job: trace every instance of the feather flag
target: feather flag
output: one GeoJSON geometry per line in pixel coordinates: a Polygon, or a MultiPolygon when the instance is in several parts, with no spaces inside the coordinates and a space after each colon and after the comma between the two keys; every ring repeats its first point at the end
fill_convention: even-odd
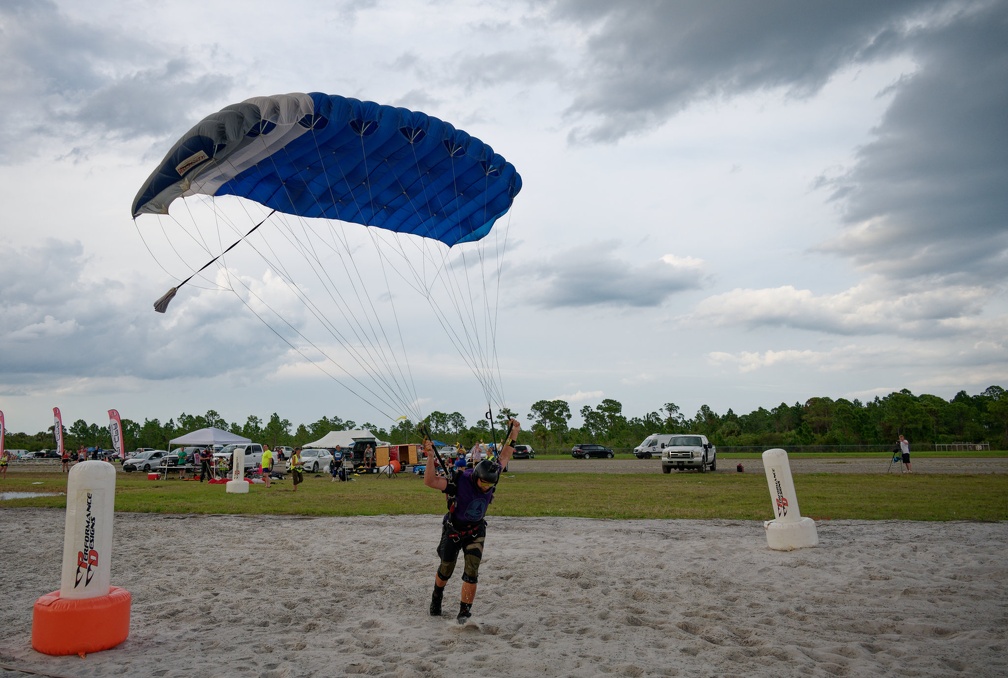
{"type": "Polygon", "coordinates": [[[114,452],[114,456],[121,460],[125,460],[121,419],[117,409],[108,409],[109,423],[109,430],[111,437],[114,452]]]}
{"type": "Polygon", "coordinates": [[[62,457],[64,450],[63,427],[61,415],[60,411],[58,407],[53,407],[54,419],[54,425],[53,430],[56,447],[59,454],[62,457]]]}

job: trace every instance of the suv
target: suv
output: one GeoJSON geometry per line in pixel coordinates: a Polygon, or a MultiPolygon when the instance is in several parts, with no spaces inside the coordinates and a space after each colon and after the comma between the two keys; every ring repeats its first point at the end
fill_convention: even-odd
{"type": "Polygon", "coordinates": [[[513,459],[530,459],[535,457],[535,452],[531,446],[523,444],[515,444],[514,447],[513,459]]]}
{"type": "Polygon", "coordinates": [[[579,444],[572,447],[572,457],[587,459],[591,457],[596,457],[613,458],[614,454],[613,450],[605,446],[594,444],[579,444]]]}
{"type": "Polygon", "coordinates": [[[662,472],[668,474],[674,467],[680,470],[695,469],[704,473],[708,468],[712,471],[716,471],[716,448],[704,435],[690,434],[687,435],[673,435],[665,445],[661,452],[662,466],[662,472]]]}

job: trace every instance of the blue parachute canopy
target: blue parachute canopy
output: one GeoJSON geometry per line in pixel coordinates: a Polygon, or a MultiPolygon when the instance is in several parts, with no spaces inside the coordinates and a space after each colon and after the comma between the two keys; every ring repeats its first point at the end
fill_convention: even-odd
{"type": "Polygon", "coordinates": [[[447,123],[422,113],[323,93],[293,94],[252,98],[208,116],[180,138],[138,192],[132,207],[133,218],[146,213],[165,214],[175,198],[198,194],[214,196],[232,195],[250,199],[279,211],[300,216],[330,218],[436,239],[449,246],[481,239],[510,207],[522,184],[516,169],[486,144],[447,123]]]}

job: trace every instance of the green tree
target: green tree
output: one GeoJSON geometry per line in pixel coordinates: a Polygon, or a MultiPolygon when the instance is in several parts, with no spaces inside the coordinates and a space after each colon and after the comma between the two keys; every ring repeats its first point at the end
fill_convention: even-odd
{"type": "Polygon", "coordinates": [[[295,445],[301,446],[315,439],[311,436],[311,432],[303,423],[298,425],[293,437],[295,445]]]}
{"type": "Polygon", "coordinates": [[[229,424],[213,409],[207,411],[203,418],[204,427],[210,427],[217,428],[221,430],[228,430],[229,424]]]}
{"type": "Polygon", "coordinates": [[[816,397],[808,399],[804,406],[804,419],[813,433],[819,436],[825,436],[828,431],[832,428],[832,421],[835,407],[832,399],[824,397],[816,397]]]}
{"type": "Polygon", "coordinates": [[[292,426],[291,422],[286,419],[281,419],[278,414],[274,412],[271,416],[269,421],[263,431],[263,441],[273,447],[280,445],[287,445],[290,441],[290,430],[292,426]]]}
{"type": "Polygon", "coordinates": [[[460,413],[456,411],[448,415],[448,422],[449,430],[455,435],[451,436],[457,440],[461,437],[467,426],[466,418],[460,413]]]}
{"type": "Polygon", "coordinates": [[[241,429],[241,435],[253,441],[260,442],[263,437],[262,421],[257,415],[249,415],[244,426],[241,429]]]}
{"type": "Polygon", "coordinates": [[[661,410],[666,413],[665,426],[665,432],[672,433],[683,432],[686,428],[684,418],[680,410],[679,406],[672,402],[666,402],[661,410]]]}
{"type": "Polygon", "coordinates": [[[91,446],[89,435],[89,428],[87,422],[81,418],[72,423],[67,432],[67,436],[65,439],[65,445],[70,449],[74,449],[83,446],[91,446]]]}
{"type": "Polygon", "coordinates": [[[559,446],[569,429],[569,422],[572,417],[569,404],[561,399],[535,401],[530,408],[530,412],[527,416],[533,423],[532,431],[535,438],[541,443],[553,446],[559,446]]]}

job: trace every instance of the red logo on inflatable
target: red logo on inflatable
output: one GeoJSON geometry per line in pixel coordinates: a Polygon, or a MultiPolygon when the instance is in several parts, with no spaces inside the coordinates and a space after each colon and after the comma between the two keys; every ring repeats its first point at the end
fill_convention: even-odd
{"type": "Polygon", "coordinates": [[[99,562],[99,554],[95,547],[95,537],[96,519],[92,514],[92,495],[89,491],[87,496],[84,537],[84,551],[78,551],[78,561],[74,587],[79,586],[83,578],[85,587],[89,585],[91,581],[99,562]]]}

